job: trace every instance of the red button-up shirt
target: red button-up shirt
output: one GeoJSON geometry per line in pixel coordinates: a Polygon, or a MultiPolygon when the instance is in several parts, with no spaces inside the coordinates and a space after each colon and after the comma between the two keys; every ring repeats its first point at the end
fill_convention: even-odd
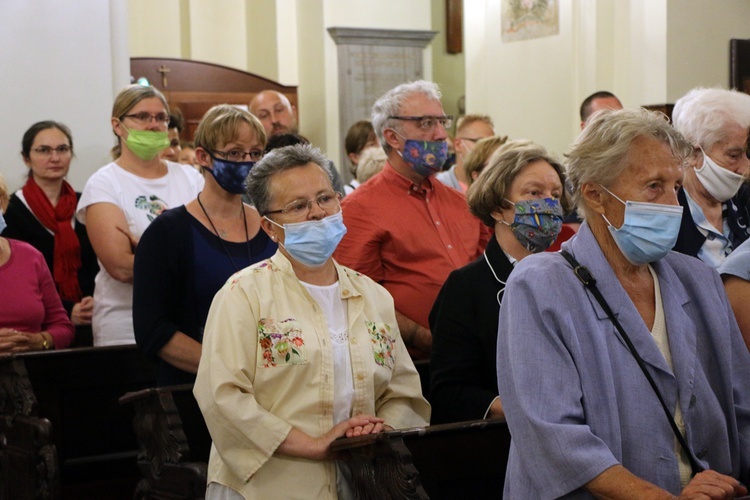
{"type": "Polygon", "coordinates": [[[464,195],[434,179],[428,178],[419,187],[398,172],[387,162],[382,171],[345,198],[342,203],[343,218],[348,231],[333,255],[337,261],[362,273],[381,284],[391,293],[398,311],[425,328],[429,328],[428,315],[440,289],[450,272],[467,264],[477,258],[483,251],[493,231],[470,213],[464,195]]]}

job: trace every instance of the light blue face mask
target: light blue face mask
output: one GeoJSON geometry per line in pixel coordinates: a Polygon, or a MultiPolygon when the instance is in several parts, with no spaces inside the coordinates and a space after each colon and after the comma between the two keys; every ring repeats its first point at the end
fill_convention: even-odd
{"type": "Polygon", "coordinates": [[[4,231],[7,226],[7,224],[4,218],[3,212],[1,210],[0,212],[0,235],[4,231]]]}
{"type": "Polygon", "coordinates": [[[602,213],[615,242],[628,261],[636,265],[654,262],[666,256],[676,243],[680,229],[683,207],[679,206],[642,202],[624,201],[602,186],[605,191],[625,205],[625,211],[624,222],[619,229],[614,227],[602,213]]]}
{"type": "Polygon", "coordinates": [[[304,265],[311,267],[318,267],[324,264],[332,255],[337,246],[347,231],[343,222],[342,211],[319,220],[312,220],[296,223],[288,223],[283,226],[264,216],[270,222],[284,229],[285,235],[283,244],[279,243],[295,260],[304,265]]]}

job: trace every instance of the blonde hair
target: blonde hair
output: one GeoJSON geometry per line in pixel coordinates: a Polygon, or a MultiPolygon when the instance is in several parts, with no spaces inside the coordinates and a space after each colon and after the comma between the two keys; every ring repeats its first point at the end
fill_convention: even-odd
{"type": "Polygon", "coordinates": [[[202,148],[210,153],[216,150],[220,145],[224,145],[237,138],[240,123],[246,123],[256,135],[261,150],[265,149],[267,138],[264,127],[258,119],[248,111],[226,104],[212,106],[203,116],[196,130],[194,140],[194,146],[202,148]]]}
{"type": "MultiPolygon", "coordinates": [[[[164,106],[166,115],[169,115],[169,106],[165,97],[159,90],[151,86],[145,86],[137,84],[133,84],[126,87],[119,92],[114,101],[111,116],[120,120],[134,107],[141,101],[148,98],[158,98],[164,106]]],[[[120,139],[118,136],[118,143],[112,148],[111,152],[112,158],[117,159],[121,154],[121,148],[120,139]]]]}
{"type": "Polygon", "coordinates": [[[386,154],[382,147],[376,146],[364,149],[361,153],[356,174],[356,178],[359,183],[364,183],[382,170],[383,167],[387,160],[386,154]]]}
{"type": "Polygon", "coordinates": [[[469,187],[474,181],[473,174],[475,171],[478,175],[482,171],[496,149],[506,143],[509,138],[506,136],[492,136],[478,141],[466,157],[463,164],[464,170],[466,174],[468,185],[469,187]]]}

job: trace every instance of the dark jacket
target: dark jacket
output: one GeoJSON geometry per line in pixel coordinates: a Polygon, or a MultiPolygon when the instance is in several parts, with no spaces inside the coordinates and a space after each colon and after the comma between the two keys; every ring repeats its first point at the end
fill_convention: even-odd
{"type": "Polygon", "coordinates": [[[492,270],[483,255],[473,262],[451,273],[443,286],[429,315],[429,320],[433,341],[430,364],[431,381],[430,400],[432,407],[431,423],[435,424],[482,419],[494,398],[498,395],[496,369],[496,351],[499,305],[504,287],[494,276],[505,282],[513,267],[493,236],[487,246],[485,253],[491,264],[492,270]]]}
{"type": "MultiPolygon", "coordinates": [[[[729,226],[731,246],[735,249],[750,236],[750,230],[748,225],[750,221],[750,185],[744,184],[736,195],[725,203],[725,217],[729,226]]],[[[706,238],[698,229],[693,219],[684,190],[682,187],[678,192],[678,202],[684,207],[679,236],[673,250],[687,255],[696,256],[705,242],[706,238]]]]}

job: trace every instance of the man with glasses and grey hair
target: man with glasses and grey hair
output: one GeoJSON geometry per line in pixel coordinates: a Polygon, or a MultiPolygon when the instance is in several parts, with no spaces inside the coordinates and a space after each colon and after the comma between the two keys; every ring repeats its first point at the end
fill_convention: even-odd
{"type": "Polygon", "coordinates": [[[447,156],[446,129],[451,127],[452,117],[444,114],[437,84],[422,80],[399,85],[379,98],[373,106],[371,121],[388,158],[382,171],[342,201],[343,216],[348,231],[335,252],[336,260],[368,276],[385,287],[394,298],[399,329],[414,358],[427,358],[432,341],[428,320],[429,312],[442,285],[450,272],[463,266],[480,256],[491,236],[491,231],[470,213],[463,195],[433,178],[440,170],[447,156]]]}

